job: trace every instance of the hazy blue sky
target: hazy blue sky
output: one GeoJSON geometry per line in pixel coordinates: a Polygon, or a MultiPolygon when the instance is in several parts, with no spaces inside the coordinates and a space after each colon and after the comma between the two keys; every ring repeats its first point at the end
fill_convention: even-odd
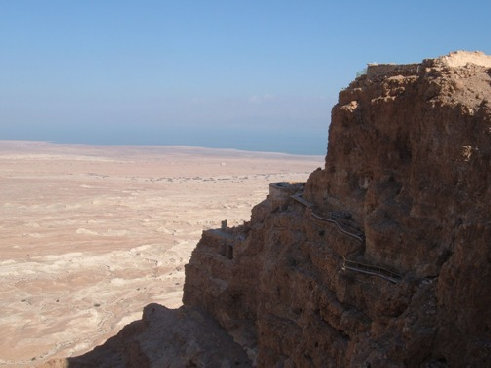
{"type": "Polygon", "coordinates": [[[45,1],[0,0],[0,139],[21,139],[94,144],[170,144],[214,146],[276,151],[325,154],[330,113],[339,92],[369,62],[417,62],[428,57],[435,57],[457,49],[480,50],[491,54],[491,1],[349,1],[233,1],[167,1],[81,0],[45,1]]]}

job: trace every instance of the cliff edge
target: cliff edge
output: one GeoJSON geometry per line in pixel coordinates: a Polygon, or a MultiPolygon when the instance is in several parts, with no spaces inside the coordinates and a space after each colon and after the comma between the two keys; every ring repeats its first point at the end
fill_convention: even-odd
{"type": "Polygon", "coordinates": [[[238,228],[205,231],[187,266],[184,303],[205,309],[243,346],[253,364],[262,367],[482,367],[491,365],[490,305],[491,191],[491,57],[480,53],[458,52],[412,65],[369,65],[366,74],[360,76],[339,94],[339,102],[333,109],[325,168],[313,172],[305,185],[284,183],[271,184],[269,198],[254,208],[251,221],[238,228]]]}
{"type": "Polygon", "coordinates": [[[186,267],[183,307],[173,312],[155,304],[146,307],[143,320],[133,323],[103,345],[80,357],[50,362],[45,366],[226,367],[232,366],[285,367],[491,367],[491,295],[489,287],[491,283],[491,57],[481,53],[457,52],[446,56],[409,65],[369,65],[366,74],[360,76],[339,94],[339,102],[333,109],[325,168],[314,171],[306,183],[271,183],[269,197],[253,209],[251,220],[238,227],[205,230],[186,267]]]}

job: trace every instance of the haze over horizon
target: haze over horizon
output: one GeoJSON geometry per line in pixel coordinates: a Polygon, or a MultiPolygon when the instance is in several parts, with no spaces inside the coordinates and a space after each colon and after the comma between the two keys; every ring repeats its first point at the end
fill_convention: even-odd
{"type": "Polygon", "coordinates": [[[448,1],[397,3],[386,1],[371,2],[353,1],[347,4],[318,1],[257,1],[241,2],[219,1],[196,2],[186,1],[102,1],[98,3],[54,1],[20,1],[0,3],[0,46],[4,51],[0,60],[0,140],[37,140],[70,143],[114,145],[192,145],[307,154],[325,154],[331,108],[336,103],[338,93],[370,62],[409,63],[463,49],[491,53],[489,19],[491,4],[486,1],[448,1]]]}

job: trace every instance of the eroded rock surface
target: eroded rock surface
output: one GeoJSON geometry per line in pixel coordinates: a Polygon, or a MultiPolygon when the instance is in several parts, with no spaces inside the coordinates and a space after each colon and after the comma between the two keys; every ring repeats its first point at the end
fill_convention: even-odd
{"type": "Polygon", "coordinates": [[[184,306],[178,309],[169,309],[157,304],[151,304],[145,307],[142,320],[131,323],[104,344],[81,356],[65,359],[53,360],[45,364],[44,368],[77,368],[98,367],[102,368],[133,367],[137,368],[162,367],[174,368],[191,367],[250,367],[250,361],[241,347],[208,315],[198,309],[184,306]]]}
{"type": "Polygon", "coordinates": [[[180,360],[194,344],[179,329],[189,330],[188,321],[180,326],[147,317],[132,325],[85,357],[73,360],[73,366],[94,362],[112,354],[114,362],[124,359],[138,366],[170,366],[176,361],[183,366],[224,367],[238,364],[264,367],[491,367],[490,305],[491,209],[491,58],[482,54],[461,52],[411,65],[373,65],[339,94],[339,102],[333,110],[325,168],[314,171],[305,185],[286,183],[271,184],[269,197],[253,209],[250,221],[240,226],[205,231],[186,268],[184,319],[192,317],[192,313],[214,317],[200,317],[198,325],[216,334],[226,343],[206,345],[198,338],[199,361],[180,360]],[[148,329],[170,332],[153,334],[148,329]]]}
{"type": "Polygon", "coordinates": [[[253,209],[251,221],[238,228],[205,231],[186,268],[184,304],[203,307],[242,345],[255,365],[262,367],[482,367],[491,365],[490,307],[491,189],[491,58],[481,53],[459,53],[413,65],[370,65],[366,74],[359,77],[340,93],[339,102],[333,110],[325,168],[313,172],[305,186],[283,184],[271,186],[270,197],[253,209]]]}

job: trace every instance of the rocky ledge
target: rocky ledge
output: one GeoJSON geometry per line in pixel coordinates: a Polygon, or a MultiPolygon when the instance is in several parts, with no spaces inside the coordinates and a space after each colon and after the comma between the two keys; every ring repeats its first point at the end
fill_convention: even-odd
{"type": "Polygon", "coordinates": [[[333,109],[325,168],[314,171],[305,184],[271,183],[269,197],[253,209],[250,221],[239,227],[206,230],[187,264],[183,307],[172,315],[156,306],[146,308],[144,320],[131,325],[86,356],[63,361],[71,366],[98,366],[226,367],[230,366],[297,367],[491,367],[491,292],[491,217],[491,58],[481,53],[456,52],[444,57],[409,65],[373,65],[339,94],[339,102],[333,109]],[[207,339],[199,331],[206,331],[207,339]]]}
{"type": "Polygon", "coordinates": [[[369,65],[367,73],[359,77],[340,93],[339,102],[333,109],[325,168],[314,171],[304,187],[285,183],[271,186],[269,198],[254,208],[250,222],[240,228],[206,231],[187,265],[184,303],[205,309],[243,346],[253,364],[262,367],[483,367],[491,364],[490,304],[491,209],[491,57],[478,53],[457,52],[448,56],[411,65],[369,65]],[[223,256],[226,245],[233,249],[233,257],[223,256]]]}

